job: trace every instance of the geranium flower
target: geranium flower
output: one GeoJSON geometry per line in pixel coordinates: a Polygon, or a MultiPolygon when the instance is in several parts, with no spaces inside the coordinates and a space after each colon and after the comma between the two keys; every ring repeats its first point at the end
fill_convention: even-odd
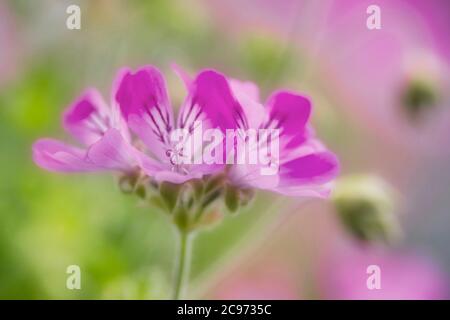
{"type": "Polygon", "coordinates": [[[237,209],[236,200],[244,202],[240,195],[256,188],[275,191],[283,194],[295,196],[325,196],[329,190],[330,182],[337,173],[338,163],[336,157],[317,140],[308,125],[311,108],[310,100],[295,93],[280,91],[272,95],[265,108],[258,101],[258,90],[255,85],[231,80],[213,70],[202,70],[192,81],[180,68],[175,68],[187,87],[187,96],[181,107],[176,122],[163,75],[154,66],[145,66],[134,72],[127,68],[121,69],[113,87],[111,108],[107,107],[100,94],[94,89],[89,89],[67,109],[63,117],[63,127],[86,148],[79,148],[54,139],[40,139],[33,146],[34,161],[44,169],[63,172],[76,172],[106,170],[115,170],[125,173],[124,177],[144,177],[131,182],[133,192],[169,213],[179,233],[179,248],[173,292],[173,297],[177,299],[182,295],[189,256],[190,233],[200,227],[210,225],[220,218],[213,204],[222,199],[230,210],[237,209]],[[263,163],[229,163],[230,158],[242,158],[245,153],[239,153],[240,143],[251,149],[263,149],[263,163]],[[205,156],[216,142],[227,147],[215,150],[219,152],[215,162],[205,161],[205,156]],[[271,133],[258,135],[256,140],[248,139],[244,131],[253,129],[271,133]],[[203,132],[209,129],[220,137],[218,141],[205,139],[203,132]],[[235,132],[232,143],[228,144],[228,130],[235,132]],[[151,185],[157,193],[146,194],[146,185],[151,185]],[[272,142],[280,140],[276,147],[272,150],[272,142]]]}
{"type": "MultiPolygon", "coordinates": [[[[241,188],[254,188],[268,190],[291,196],[315,196],[324,197],[329,194],[331,182],[337,175],[339,166],[336,156],[327,150],[321,142],[316,138],[312,129],[308,124],[312,108],[309,98],[293,92],[285,91],[278,91],[272,94],[264,107],[259,101],[259,89],[253,82],[242,82],[228,77],[227,82],[235,101],[231,115],[235,118],[226,124],[226,129],[234,129],[237,133],[231,147],[227,140],[225,159],[233,165],[227,167],[227,175],[230,182],[234,185],[241,188]],[[249,163],[248,159],[237,159],[247,156],[252,152],[267,153],[263,162],[249,163]],[[279,144],[275,146],[275,150],[270,150],[270,144],[271,140],[277,140],[279,144]],[[256,141],[249,136],[250,130],[255,130],[257,134],[256,141]],[[240,144],[245,147],[246,154],[241,153],[236,146],[240,144]],[[271,171],[274,168],[274,172],[263,174],[264,170],[271,171]]],[[[188,88],[192,85],[192,81],[186,73],[177,66],[174,66],[188,88]]]]}
{"type": "MultiPolygon", "coordinates": [[[[271,95],[264,106],[259,103],[258,90],[254,84],[240,82],[236,80],[230,80],[231,86],[235,95],[243,108],[243,117],[239,124],[240,129],[274,129],[275,135],[268,134],[264,137],[259,136],[258,144],[271,144],[263,139],[278,139],[279,146],[277,154],[270,154],[271,150],[267,149],[269,158],[266,163],[254,165],[239,164],[232,166],[228,173],[229,178],[232,183],[241,187],[253,187],[265,189],[292,196],[317,196],[322,197],[327,196],[330,190],[330,183],[337,175],[339,166],[336,156],[327,150],[321,142],[316,138],[312,129],[308,124],[312,108],[310,99],[300,94],[288,91],[277,91],[271,95]],[[261,167],[271,163],[277,171],[275,175],[261,175],[261,167]]],[[[242,135],[240,139],[248,139],[242,135]]]]}
{"type": "MultiPolygon", "coordinates": [[[[190,86],[188,95],[180,110],[177,123],[175,125],[173,111],[168,98],[164,77],[155,67],[146,66],[133,73],[130,69],[122,69],[114,82],[112,108],[108,108],[99,93],[94,89],[89,89],[67,109],[63,117],[63,126],[71,135],[87,148],[80,148],[52,139],[40,139],[33,146],[34,161],[40,166],[50,171],[73,172],[108,170],[112,169],[130,173],[141,168],[143,172],[157,181],[167,181],[175,183],[181,183],[193,178],[199,178],[220,169],[222,165],[207,165],[203,164],[181,165],[176,158],[183,155],[183,144],[177,144],[172,141],[171,134],[175,129],[186,129],[191,135],[195,131],[194,124],[200,123],[206,128],[217,128],[223,130],[232,126],[234,119],[232,115],[233,110],[239,107],[231,92],[224,76],[212,70],[201,71],[190,86]]],[[[202,146],[198,144],[196,152],[201,152],[202,146]]]]}
{"type": "Polygon", "coordinates": [[[124,75],[120,83],[116,98],[122,115],[131,130],[143,143],[143,152],[138,153],[139,162],[144,172],[157,181],[168,181],[174,183],[181,183],[194,178],[200,178],[204,175],[212,173],[223,168],[223,164],[202,164],[203,141],[199,138],[191,153],[185,150],[190,138],[196,139],[195,134],[198,125],[202,125],[203,129],[218,129],[224,132],[228,128],[235,127],[233,116],[240,108],[229,87],[226,78],[221,74],[212,70],[205,70],[199,73],[193,81],[189,81],[187,88],[188,94],[180,109],[177,121],[175,124],[173,111],[169,99],[164,79],[160,72],[151,66],[139,69],[134,73],[128,69],[121,71],[124,75]],[[172,138],[172,134],[177,130],[185,130],[186,135],[181,143],[172,138]],[[185,162],[179,160],[183,157],[197,158],[201,160],[185,162]]]}
{"type": "Polygon", "coordinates": [[[49,171],[66,172],[83,172],[109,170],[116,170],[129,173],[134,170],[138,164],[135,154],[137,152],[129,142],[127,130],[117,112],[116,104],[112,102],[113,108],[108,107],[99,92],[92,88],[85,91],[63,114],[63,128],[74,137],[85,148],[70,145],[58,140],[45,138],[37,141],[33,146],[33,158],[36,164],[49,171]]]}

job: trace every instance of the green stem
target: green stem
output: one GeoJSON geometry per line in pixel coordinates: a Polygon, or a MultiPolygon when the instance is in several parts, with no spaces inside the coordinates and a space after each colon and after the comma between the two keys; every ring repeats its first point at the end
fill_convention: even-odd
{"type": "Polygon", "coordinates": [[[176,265],[175,274],[175,279],[173,291],[173,299],[177,300],[181,299],[183,292],[187,279],[189,272],[190,257],[191,253],[190,238],[189,232],[182,230],[177,228],[178,232],[179,242],[179,248],[178,248],[176,265]]]}

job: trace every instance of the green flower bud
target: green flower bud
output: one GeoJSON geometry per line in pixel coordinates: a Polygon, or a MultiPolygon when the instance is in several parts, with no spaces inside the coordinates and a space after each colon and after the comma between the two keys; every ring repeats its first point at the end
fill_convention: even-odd
{"type": "Polygon", "coordinates": [[[415,120],[422,116],[423,114],[432,109],[437,105],[438,100],[438,96],[433,84],[427,82],[422,80],[413,80],[404,91],[402,99],[403,105],[407,113],[411,118],[411,119],[415,120]]]}
{"type": "Polygon", "coordinates": [[[341,220],[345,227],[357,238],[364,241],[381,241],[390,243],[397,239],[400,233],[398,218],[394,212],[394,197],[392,188],[379,178],[375,176],[349,176],[338,180],[333,196],[333,202],[341,220]]]}

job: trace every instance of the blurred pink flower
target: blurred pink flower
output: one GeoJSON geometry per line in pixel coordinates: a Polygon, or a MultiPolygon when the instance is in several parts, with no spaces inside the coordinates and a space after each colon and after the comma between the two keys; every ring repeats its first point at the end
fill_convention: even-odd
{"type": "Polygon", "coordinates": [[[416,255],[363,246],[348,246],[342,250],[330,252],[328,257],[324,258],[319,275],[321,297],[328,299],[446,299],[448,292],[447,280],[439,269],[431,261],[416,255]],[[380,289],[373,288],[369,289],[367,285],[367,280],[372,273],[367,268],[372,265],[378,266],[380,271],[380,289]]]}
{"type": "Polygon", "coordinates": [[[215,299],[228,300],[238,299],[247,300],[292,300],[299,299],[299,297],[294,279],[290,278],[290,273],[282,266],[271,263],[264,263],[262,269],[260,264],[256,267],[250,267],[247,271],[240,270],[223,280],[214,290],[211,297],[215,299]]]}
{"type": "Polygon", "coordinates": [[[228,1],[214,0],[208,2],[212,13],[219,17],[225,30],[236,31],[238,36],[245,31],[266,31],[284,39],[287,46],[296,45],[309,57],[307,71],[315,73],[315,77],[327,83],[329,93],[337,106],[344,106],[347,113],[356,122],[383,141],[422,155],[431,152],[447,152],[448,148],[442,148],[447,142],[450,131],[450,83],[449,74],[450,42],[448,38],[448,22],[450,18],[450,2],[443,0],[432,1],[406,0],[393,1],[380,0],[375,3],[381,10],[381,30],[368,30],[366,23],[368,6],[374,4],[372,0],[322,1],[290,0],[250,0],[245,2],[233,0],[228,1]]]}
{"type": "Polygon", "coordinates": [[[364,0],[335,3],[330,9],[325,31],[318,54],[319,59],[324,62],[322,69],[331,80],[335,89],[333,96],[342,99],[340,104],[346,107],[347,113],[364,127],[369,129],[382,140],[411,151],[426,152],[443,151],[442,145],[446,143],[449,132],[450,120],[450,96],[448,90],[450,86],[447,30],[434,27],[439,22],[443,22],[442,11],[446,11],[448,22],[449,3],[441,1],[422,3],[418,11],[417,1],[377,1],[377,5],[381,8],[381,30],[368,30],[365,21],[367,17],[365,10],[373,1],[364,0]]]}

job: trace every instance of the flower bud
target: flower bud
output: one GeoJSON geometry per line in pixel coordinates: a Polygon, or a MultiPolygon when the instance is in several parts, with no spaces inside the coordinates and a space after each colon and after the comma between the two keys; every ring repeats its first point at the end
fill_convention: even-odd
{"type": "Polygon", "coordinates": [[[401,93],[401,100],[402,106],[406,113],[412,121],[417,121],[426,116],[427,113],[434,112],[439,107],[446,104],[442,100],[445,95],[446,86],[449,80],[448,75],[448,70],[446,65],[441,59],[431,52],[424,51],[422,52],[416,52],[407,57],[404,65],[405,79],[405,84],[401,93]]]}
{"type": "Polygon", "coordinates": [[[407,113],[411,119],[415,120],[421,117],[425,113],[432,109],[436,106],[438,99],[436,90],[431,83],[419,80],[414,80],[409,83],[405,90],[403,94],[403,105],[407,113]]]}
{"type": "Polygon", "coordinates": [[[338,180],[333,196],[333,202],[341,220],[345,227],[357,238],[364,241],[381,241],[390,243],[397,239],[400,232],[398,219],[394,211],[394,201],[393,190],[382,180],[375,176],[349,176],[338,180]]]}

